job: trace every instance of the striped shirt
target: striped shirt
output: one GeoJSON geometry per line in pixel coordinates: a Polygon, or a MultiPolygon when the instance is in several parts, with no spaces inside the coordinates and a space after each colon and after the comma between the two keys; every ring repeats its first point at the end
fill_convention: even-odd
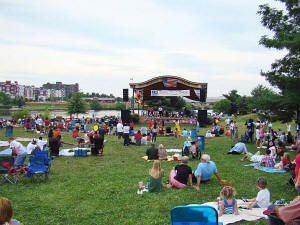
{"type": "Polygon", "coordinates": [[[229,205],[226,199],[224,199],[225,206],[224,207],[224,212],[222,213],[227,214],[234,214],[234,208],[235,202],[235,198],[232,199],[232,204],[229,205]]]}
{"type": "Polygon", "coordinates": [[[13,140],[10,144],[10,148],[14,147],[17,156],[22,155],[25,153],[25,150],[23,145],[15,140],[13,140]]]}

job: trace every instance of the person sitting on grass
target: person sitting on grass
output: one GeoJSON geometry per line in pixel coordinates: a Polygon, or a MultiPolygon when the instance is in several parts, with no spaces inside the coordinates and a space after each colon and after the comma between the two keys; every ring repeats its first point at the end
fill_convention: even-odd
{"type": "Polygon", "coordinates": [[[222,181],[218,172],[216,165],[213,161],[210,161],[210,157],[208,154],[204,154],[201,158],[201,164],[200,162],[196,170],[193,175],[194,176],[193,179],[196,180],[197,185],[193,187],[197,190],[201,189],[200,188],[200,183],[206,182],[209,181],[212,175],[215,174],[215,175],[220,182],[222,182],[222,181]]]}
{"type": "Polygon", "coordinates": [[[268,208],[270,210],[274,210],[275,215],[269,216],[268,215],[269,224],[272,225],[296,224],[300,224],[300,196],[297,196],[289,205],[282,207],[277,206],[273,205],[268,208]]]}
{"type": "Polygon", "coordinates": [[[154,160],[152,169],[149,172],[149,181],[148,188],[149,192],[159,192],[163,191],[162,176],[163,178],[164,172],[161,168],[161,165],[159,160],[154,160]]]}
{"type": "Polygon", "coordinates": [[[183,137],[187,137],[188,135],[188,133],[185,127],[183,131],[182,130],[182,135],[183,137]]]}
{"type": "Polygon", "coordinates": [[[285,152],[283,156],[281,158],[281,162],[279,164],[275,165],[275,168],[279,169],[283,169],[288,168],[290,163],[291,163],[291,157],[289,153],[285,152]]]}
{"type": "Polygon", "coordinates": [[[141,145],[142,134],[141,133],[139,129],[138,132],[134,135],[134,139],[137,146],[138,144],[138,146],[141,145]]]}
{"type": "Polygon", "coordinates": [[[158,159],[161,160],[167,160],[168,158],[168,154],[166,150],[162,144],[159,145],[158,154],[158,159]]]}
{"type": "Polygon", "coordinates": [[[146,154],[148,156],[148,160],[157,160],[158,158],[158,150],[159,149],[155,148],[155,144],[153,143],[151,143],[151,147],[147,149],[146,154]]]}
{"type": "Polygon", "coordinates": [[[234,196],[236,195],[235,190],[232,186],[231,188],[231,183],[229,183],[229,186],[225,186],[220,193],[220,195],[223,200],[220,204],[219,216],[221,216],[224,214],[232,214],[239,215],[236,198],[235,200],[234,196]]]}
{"type": "Polygon", "coordinates": [[[180,189],[182,189],[186,188],[188,180],[191,186],[193,186],[192,181],[192,171],[191,167],[187,165],[189,160],[189,157],[185,156],[181,159],[182,163],[177,165],[174,167],[173,168],[170,173],[170,183],[165,186],[166,188],[170,188],[174,187],[180,189]]]}
{"type": "Polygon", "coordinates": [[[263,157],[261,161],[261,165],[265,167],[274,167],[275,163],[275,161],[272,155],[271,156],[271,151],[270,149],[266,149],[266,153],[264,157],[263,157]]]}
{"type": "Polygon", "coordinates": [[[248,208],[250,209],[255,208],[268,208],[270,204],[270,193],[268,189],[267,188],[267,180],[263,177],[259,177],[257,181],[257,188],[261,190],[258,193],[256,198],[251,199],[247,200],[251,203],[248,204],[248,208]]]}
{"type": "Polygon", "coordinates": [[[13,210],[12,206],[10,202],[7,198],[0,198],[0,224],[3,225],[23,225],[23,224],[16,221],[12,219],[13,215],[13,210]]]}

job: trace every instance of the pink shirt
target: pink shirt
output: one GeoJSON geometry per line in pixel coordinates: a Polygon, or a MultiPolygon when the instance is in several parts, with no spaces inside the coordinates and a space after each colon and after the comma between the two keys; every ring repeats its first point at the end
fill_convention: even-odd
{"type": "Polygon", "coordinates": [[[289,206],[279,208],[279,213],[280,217],[285,223],[286,225],[289,221],[290,223],[292,220],[297,218],[300,217],[300,196],[297,196],[293,201],[293,202],[288,205],[289,206]]]}
{"type": "Polygon", "coordinates": [[[25,152],[24,146],[20,143],[15,140],[13,140],[10,144],[10,148],[14,147],[16,152],[17,157],[18,156],[24,154],[25,152]]]}

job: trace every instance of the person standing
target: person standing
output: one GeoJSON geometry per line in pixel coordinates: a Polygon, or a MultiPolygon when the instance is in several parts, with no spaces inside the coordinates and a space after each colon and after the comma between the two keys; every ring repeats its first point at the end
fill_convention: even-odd
{"type": "Polygon", "coordinates": [[[128,124],[126,123],[125,122],[123,129],[124,146],[128,146],[130,143],[129,132],[130,134],[130,128],[128,124]]]}
{"type": "Polygon", "coordinates": [[[5,136],[8,137],[12,137],[13,135],[13,127],[10,121],[7,121],[6,124],[5,136]]]}
{"type": "Polygon", "coordinates": [[[123,125],[120,120],[117,125],[117,131],[118,141],[120,141],[120,140],[123,135],[123,125]]]}
{"type": "Polygon", "coordinates": [[[231,120],[229,127],[230,125],[230,138],[232,141],[232,139],[234,135],[234,126],[235,126],[233,121],[231,120]]]}
{"type": "Polygon", "coordinates": [[[158,132],[157,125],[158,124],[154,123],[154,126],[152,130],[152,142],[156,142],[157,132],[158,132]]]}

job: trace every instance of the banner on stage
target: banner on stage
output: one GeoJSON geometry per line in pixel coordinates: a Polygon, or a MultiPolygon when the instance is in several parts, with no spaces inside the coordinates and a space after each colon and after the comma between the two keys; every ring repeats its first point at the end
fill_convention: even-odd
{"type": "Polygon", "coordinates": [[[190,90],[151,90],[151,96],[190,96],[190,90]]]}
{"type": "Polygon", "coordinates": [[[143,104],[143,90],[139,90],[135,89],[134,91],[135,95],[135,103],[143,104]]]}

